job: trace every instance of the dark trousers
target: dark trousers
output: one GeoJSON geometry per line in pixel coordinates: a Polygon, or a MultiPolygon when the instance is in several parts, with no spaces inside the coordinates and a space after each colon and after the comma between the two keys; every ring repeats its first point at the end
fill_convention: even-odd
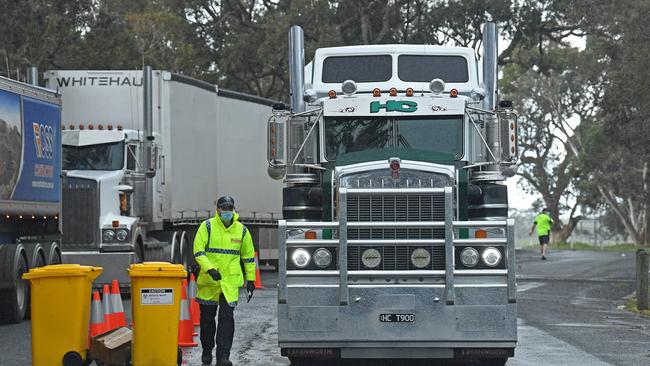
{"type": "Polygon", "coordinates": [[[200,338],[204,356],[210,355],[215,345],[215,339],[217,348],[216,353],[217,360],[229,359],[231,349],[232,345],[235,327],[233,309],[228,305],[222,293],[219,298],[219,305],[208,305],[200,304],[200,338]],[[218,309],[218,326],[215,325],[215,318],[218,309]]]}

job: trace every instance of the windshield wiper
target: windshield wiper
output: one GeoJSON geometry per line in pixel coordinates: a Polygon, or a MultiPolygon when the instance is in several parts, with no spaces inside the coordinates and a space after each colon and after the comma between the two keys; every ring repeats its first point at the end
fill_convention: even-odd
{"type": "Polygon", "coordinates": [[[410,144],[403,135],[399,134],[398,136],[397,143],[399,147],[400,145],[406,148],[412,148],[410,144]]]}

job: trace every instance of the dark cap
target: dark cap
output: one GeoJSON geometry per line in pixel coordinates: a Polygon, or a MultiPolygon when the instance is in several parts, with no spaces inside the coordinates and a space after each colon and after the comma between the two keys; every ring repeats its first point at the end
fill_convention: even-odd
{"type": "Polygon", "coordinates": [[[218,199],[217,203],[217,207],[220,208],[234,208],[234,199],[230,196],[225,195],[227,196],[222,196],[218,199]]]}
{"type": "Polygon", "coordinates": [[[548,212],[549,211],[548,208],[546,208],[546,207],[542,209],[542,212],[548,212]]]}

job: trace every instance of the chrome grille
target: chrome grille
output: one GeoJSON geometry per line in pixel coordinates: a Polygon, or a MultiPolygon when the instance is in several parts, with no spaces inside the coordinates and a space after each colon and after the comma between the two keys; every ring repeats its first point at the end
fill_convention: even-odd
{"type": "MultiPolygon", "coordinates": [[[[347,222],[370,221],[386,222],[405,221],[444,221],[444,193],[429,195],[390,195],[348,196],[347,201],[347,222]]],[[[413,267],[410,258],[411,252],[417,248],[426,248],[432,255],[432,261],[428,269],[444,269],[445,260],[444,251],[444,246],[419,246],[389,245],[374,248],[380,251],[382,255],[382,262],[379,267],[373,269],[392,270],[407,270],[418,269],[413,267]]],[[[426,229],[407,229],[383,228],[381,229],[348,229],[347,236],[349,240],[360,239],[444,239],[444,228],[426,229]]],[[[348,270],[361,270],[368,269],[363,266],[360,260],[361,252],[373,246],[348,246],[348,270]]]]}
{"type": "Polygon", "coordinates": [[[348,270],[445,270],[445,250],[444,246],[348,246],[348,270]],[[378,267],[374,268],[366,268],[361,261],[361,255],[363,251],[372,247],[381,253],[382,260],[378,267]],[[426,268],[416,268],[410,260],[412,252],[418,248],[425,248],[431,255],[431,262],[426,268]]]}
{"type": "Polygon", "coordinates": [[[81,250],[94,249],[98,247],[99,239],[99,202],[98,183],[93,180],[77,178],[65,177],[63,184],[62,218],[63,220],[63,242],[65,250],[81,250]]]}

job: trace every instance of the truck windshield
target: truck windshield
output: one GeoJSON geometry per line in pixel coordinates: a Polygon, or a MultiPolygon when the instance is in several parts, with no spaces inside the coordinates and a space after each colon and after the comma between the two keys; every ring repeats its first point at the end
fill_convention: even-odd
{"type": "Polygon", "coordinates": [[[423,117],[394,119],[384,118],[371,118],[363,117],[355,118],[325,117],[324,121],[326,154],[326,158],[331,161],[336,160],[337,156],[341,154],[379,148],[395,147],[453,154],[457,159],[463,155],[463,116],[447,116],[435,117],[427,116],[423,117]]]}
{"type": "Polygon", "coordinates": [[[119,142],[93,145],[81,146],[63,145],[63,154],[62,162],[63,170],[119,170],[123,169],[124,163],[124,141],[119,142]]]}

